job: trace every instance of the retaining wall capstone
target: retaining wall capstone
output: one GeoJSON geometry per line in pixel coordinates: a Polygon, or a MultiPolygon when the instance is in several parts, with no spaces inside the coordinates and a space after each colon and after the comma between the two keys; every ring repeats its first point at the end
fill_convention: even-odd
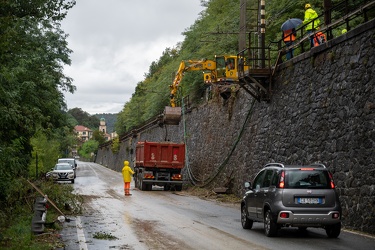
{"type": "Polygon", "coordinates": [[[183,120],[179,125],[154,126],[122,139],[119,153],[113,154],[110,146],[101,148],[97,153],[96,162],[120,172],[123,160],[134,160],[135,143],[142,140],[159,141],[186,142],[189,167],[185,167],[185,178],[190,177],[189,183],[195,183],[210,188],[226,186],[230,192],[242,197],[244,191],[243,182],[252,180],[257,172],[268,162],[279,162],[287,164],[305,164],[317,162],[324,163],[333,173],[343,210],[343,225],[348,228],[375,234],[375,79],[375,21],[373,20],[351,31],[289,61],[279,65],[273,80],[272,98],[269,103],[256,101],[243,90],[234,91],[228,100],[224,100],[214,91],[213,98],[198,106],[194,107],[184,115],[183,120]]]}

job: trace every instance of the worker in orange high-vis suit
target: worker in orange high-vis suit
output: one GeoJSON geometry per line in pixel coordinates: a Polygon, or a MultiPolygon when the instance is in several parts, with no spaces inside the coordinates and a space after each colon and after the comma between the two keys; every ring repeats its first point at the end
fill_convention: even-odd
{"type": "Polygon", "coordinates": [[[132,176],[134,173],[134,172],[131,168],[130,169],[129,162],[125,160],[124,162],[124,166],[122,170],[122,172],[124,183],[124,188],[125,196],[130,196],[130,181],[131,183],[132,176]]]}
{"type": "MultiPolygon", "coordinates": [[[[284,42],[286,46],[287,47],[291,46],[294,42],[296,38],[296,33],[295,29],[291,29],[283,31],[282,36],[284,42]]],[[[293,48],[290,48],[286,54],[286,59],[288,60],[292,58],[293,58],[293,48]]]]}
{"type": "Polygon", "coordinates": [[[318,46],[325,42],[326,42],[326,37],[324,33],[320,31],[318,32],[314,35],[314,47],[318,46]]]}

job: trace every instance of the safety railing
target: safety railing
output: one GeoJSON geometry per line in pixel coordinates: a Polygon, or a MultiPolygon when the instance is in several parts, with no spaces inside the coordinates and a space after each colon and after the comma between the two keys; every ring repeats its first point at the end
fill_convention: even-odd
{"type": "Polygon", "coordinates": [[[293,50],[294,57],[307,51],[311,48],[310,41],[311,36],[316,36],[318,32],[323,33],[327,41],[332,39],[345,33],[351,29],[372,19],[375,17],[375,0],[370,1],[366,0],[362,1],[355,1],[345,0],[326,10],[315,19],[310,22],[316,30],[311,33],[306,33],[306,27],[308,23],[300,26],[295,30],[296,38],[292,45],[285,45],[283,39],[270,42],[269,46],[274,54],[278,53],[275,63],[277,65],[285,60],[285,56],[289,51],[293,50]],[[317,19],[324,20],[318,28],[315,24],[317,19]]]}

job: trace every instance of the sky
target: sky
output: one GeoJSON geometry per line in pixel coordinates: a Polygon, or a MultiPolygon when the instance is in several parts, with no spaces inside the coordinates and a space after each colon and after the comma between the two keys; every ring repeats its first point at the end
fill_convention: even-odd
{"type": "Polygon", "coordinates": [[[77,4],[70,10],[66,18],[62,23],[62,28],[68,36],[68,47],[74,51],[71,55],[72,65],[63,67],[66,76],[73,78],[73,84],[77,89],[74,94],[64,93],[68,109],[80,108],[90,114],[103,113],[117,113],[121,111],[125,103],[129,101],[138,82],[142,81],[152,62],[158,60],[166,48],[172,48],[185,39],[182,33],[192,25],[204,9],[200,4],[200,0],[77,0],[77,4]]]}

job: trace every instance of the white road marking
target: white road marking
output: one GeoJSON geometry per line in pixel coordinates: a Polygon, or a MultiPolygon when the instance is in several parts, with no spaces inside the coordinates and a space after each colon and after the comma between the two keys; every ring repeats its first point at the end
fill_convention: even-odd
{"type": "Polygon", "coordinates": [[[81,220],[79,216],[77,216],[76,221],[77,234],[79,245],[79,249],[82,250],[88,250],[87,243],[86,245],[86,240],[84,234],[83,228],[81,222],[81,220]]]}

